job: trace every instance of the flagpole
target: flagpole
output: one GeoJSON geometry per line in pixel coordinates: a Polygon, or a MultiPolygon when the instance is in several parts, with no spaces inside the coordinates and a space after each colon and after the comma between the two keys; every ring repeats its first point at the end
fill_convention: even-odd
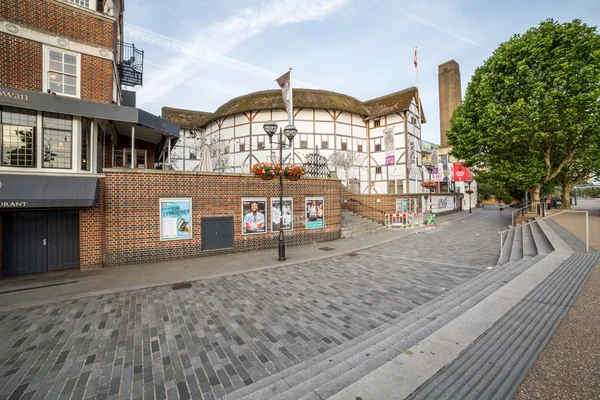
{"type": "MultiPolygon", "coordinates": [[[[293,112],[294,114],[293,101],[293,96],[292,75],[292,69],[290,66],[289,70],[290,78],[290,111],[288,117],[289,123],[290,125],[294,125],[294,117],[293,112]]],[[[295,164],[295,152],[294,143],[293,140],[291,144],[292,156],[292,164],[295,164]]]]}
{"type": "MultiPolygon", "coordinates": [[[[416,71],[417,89],[417,101],[418,117],[417,119],[419,128],[420,130],[421,122],[421,111],[420,100],[419,79],[418,64],[417,51],[417,47],[415,47],[415,61],[414,59],[416,71]]],[[[417,177],[418,173],[418,160],[416,156],[415,159],[415,166],[417,167],[415,175],[415,193],[419,192],[418,191],[417,177]]],[[[416,131],[416,126],[415,128],[415,133],[416,131]]]]}

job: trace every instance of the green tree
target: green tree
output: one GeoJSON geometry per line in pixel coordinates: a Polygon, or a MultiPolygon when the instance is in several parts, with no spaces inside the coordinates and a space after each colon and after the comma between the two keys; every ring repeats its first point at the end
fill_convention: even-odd
{"type": "Polygon", "coordinates": [[[495,187],[503,187],[509,190],[529,190],[531,200],[539,200],[542,186],[554,180],[566,165],[570,165],[587,146],[598,146],[600,139],[600,38],[595,27],[589,27],[578,20],[562,24],[550,19],[500,45],[489,59],[476,70],[467,89],[464,103],[456,109],[451,119],[451,127],[447,135],[455,157],[464,160],[467,166],[476,166],[495,187]]]}

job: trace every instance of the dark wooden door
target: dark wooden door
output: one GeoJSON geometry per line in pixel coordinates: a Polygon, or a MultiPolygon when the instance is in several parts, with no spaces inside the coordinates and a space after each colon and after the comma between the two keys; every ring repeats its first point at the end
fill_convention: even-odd
{"type": "Polygon", "coordinates": [[[48,271],[62,270],[65,269],[79,268],[80,262],[79,217],[79,212],[76,210],[67,210],[65,211],[52,211],[48,212],[47,249],[48,247],[48,271]]]}

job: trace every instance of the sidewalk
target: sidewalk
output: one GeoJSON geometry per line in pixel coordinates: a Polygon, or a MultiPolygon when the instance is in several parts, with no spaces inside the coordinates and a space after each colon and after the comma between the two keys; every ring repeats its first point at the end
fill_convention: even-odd
{"type": "MultiPolygon", "coordinates": [[[[0,279],[0,311],[4,311],[54,302],[165,285],[186,281],[194,281],[274,268],[323,259],[365,249],[431,229],[425,226],[416,228],[385,230],[373,234],[297,247],[287,247],[286,252],[287,260],[283,262],[277,261],[277,248],[257,252],[159,262],[113,267],[90,271],[69,270],[0,279]]],[[[436,221],[438,225],[450,223],[477,214],[482,209],[473,209],[470,215],[467,210],[437,217],[436,221]]]]}

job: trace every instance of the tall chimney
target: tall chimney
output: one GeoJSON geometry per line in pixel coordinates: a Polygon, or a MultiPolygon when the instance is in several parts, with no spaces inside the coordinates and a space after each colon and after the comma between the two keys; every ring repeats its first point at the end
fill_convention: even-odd
{"type": "Polygon", "coordinates": [[[439,65],[438,70],[439,96],[440,120],[440,147],[448,147],[446,132],[450,129],[450,119],[454,110],[462,103],[461,85],[459,65],[456,61],[451,60],[439,65]]]}

